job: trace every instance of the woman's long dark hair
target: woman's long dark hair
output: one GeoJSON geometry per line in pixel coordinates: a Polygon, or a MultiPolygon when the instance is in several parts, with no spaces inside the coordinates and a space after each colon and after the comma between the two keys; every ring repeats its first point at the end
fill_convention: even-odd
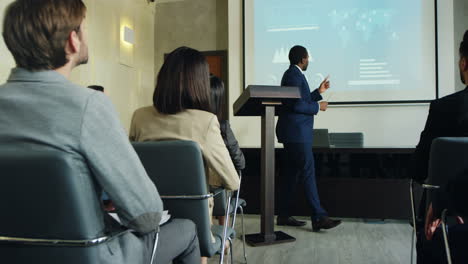
{"type": "Polygon", "coordinates": [[[204,56],[198,51],[194,49],[186,47],[181,47],[176,49],[168,55],[157,77],[157,82],[153,96],[153,102],[154,106],[158,112],[166,114],[175,114],[183,111],[187,109],[196,109],[211,112],[210,102],[209,69],[208,64],[204,56]]]}
{"type": "Polygon", "coordinates": [[[211,97],[211,112],[216,115],[217,115],[219,121],[225,119],[225,90],[224,85],[221,79],[214,75],[210,75],[211,97]]]}

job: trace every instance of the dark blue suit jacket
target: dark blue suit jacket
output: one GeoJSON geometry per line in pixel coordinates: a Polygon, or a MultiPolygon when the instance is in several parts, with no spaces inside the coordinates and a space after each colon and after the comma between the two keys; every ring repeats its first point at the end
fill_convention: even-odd
{"type": "Polygon", "coordinates": [[[300,143],[307,142],[311,143],[313,139],[313,135],[314,115],[318,114],[319,108],[318,101],[323,100],[317,88],[311,94],[307,80],[300,69],[294,65],[290,65],[289,69],[285,71],[281,83],[282,86],[294,86],[299,87],[301,95],[301,99],[294,100],[287,103],[280,109],[278,121],[276,128],[277,137],[279,142],[284,143],[300,143]]]}

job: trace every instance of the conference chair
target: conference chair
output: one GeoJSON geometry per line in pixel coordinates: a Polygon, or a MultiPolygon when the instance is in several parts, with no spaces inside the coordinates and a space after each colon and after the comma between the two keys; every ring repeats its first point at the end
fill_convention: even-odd
{"type": "MultiPolygon", "coordinates": [[[[422,186],[424,191],[423,196],[424,208],[427,209],[428,204],[432,203],[436,215],[441,214],[442,210],[448,206],[447,196],[443,192],[446,188],[448,182],[455,177],[461,174],[468,169],[468,164],[466,160],[468,156],[468,137],[441,137],[433,140],[431,146],[428,173],[428,177],[426,181],[422,186]]],[[[413,233],[412,237],[411,258],[411,262],[413,261],[414,247],[414,243],[417,225],[416,220],[418,216],[417,216],[415,208],[414,189],[415,182],[410,180],[410,195],[412,215],[413,233]]]]}
{"type": "MultiPolygon", "coordinates": [[[[444,245],[445,255],[448,264],[455,263],[468,263],[468,253],[466,249],[468,244],[468,225],[465,221],[468,221],[468,210],[466,210],[468,201],[468,196],[467,192],[468,188],[468,164],[460,164],[460,168],[452,173],[460,173],[457,175],[451,175],[450,179],[447,181],[446,188],[439,191],[435,196],[442,196],[442,206],[446,200],[445,207],[442,212],[441,220],[441,226],[444,245]],[[461,225],[458,221],[454,221],[457,217],[462,217],[465,223],[461,225]],[[446,224],[451,221],[450,225],[446,224]]],[[[454,154],[463,154],[466,159],[468,150],[468,138],[458,138],[458,150],[456,150],[454,154]]]]}
{"type": "Polygon", "coordinates": [[[124,235],[130,231],[126,230],[113,234],[106,234],[103,214],[99,198],[93,181],[86,177],[81,177],[79,169],[75,164],[76,157],[61,151],[50,149],[31,149],[9,148],[1,147],[0,152],[0,213],[0,262],[5,263],[25,264],[36,263],[61,264],[97,264],[101,262],[99,252],[116,237],[124,235]]]}
{"type": "MultiPolygon", "coordinates": [[[[211,220],[208,213],[208,199],[220,194],[222,189],[215,190],[214,192],[208,192],[204,165],[201,151],[197,143],[190,141],[175,140],[177,141],[165,141],[132,143],[149,176],[153,181],[157,187],[161,197],[163,199],[165,208],[173,217],[190,219],[196,224],[200,247],[201,255],[207,257],[211,257],[215,254],[221,254],[220,263],[224,262],[224,251],[226,240],[231,244],[230,248],[231,262],[233,262],[232,247],[232,240],[235,236],[235,230],[228,226],[229,214],[226,214],[225,226],[211,225],[211,220]],[[212,239],[212,233],[214,237],[214,242],[212,239]]],[[[229,195],[226,212],[230,212],[231,198],[229,195]]]]}
{"type": "MultiPolygon", "coordinates": [[[[468,254],[467,250],[468,240],[468,224],[454,224],[448,225],[447,222],[452,219],[447,218],[449,217],[453,217],[449,209],[445,209],[442,211],[441,222],[441,227],[443,239],[444,254],[446,258],[448,264],[453,264],[451,263],[459,264],[468,263],[468,254]]],[[[463,220],[467,221],[467,216],[463,216],[463,220]]]]}

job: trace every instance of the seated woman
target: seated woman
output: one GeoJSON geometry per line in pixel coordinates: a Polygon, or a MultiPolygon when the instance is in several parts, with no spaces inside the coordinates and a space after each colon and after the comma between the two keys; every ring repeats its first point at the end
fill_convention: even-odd
{"type": "Polygon", "coordinates": [[[245,159],[243,153],[240,148],[238,143],[232,130],[229,121],[225,117],[224,109],[225,107],[225,91],[224,84],[221,79],[214,75],[210,75],[211,99],[211,112],[216,115],[220,124],[221,132],[222,137],[227,148],[231,158],[237,171],[243,170],[245,167],[245,159]]]}
{"type": "MultiPolygon", "coordinates": [[[[220,124],[221,134],[237,172],[245,169],[245,159],[233,132],[227,119],[226,120],[224,111],[226,102],[225,97],[225,90],[223,81],[215,75],[210,75],[211,97],[211,112],[216,115],[220,124]]],[[[222,200],[226,198],[221,195],[215,196],[214,205],[214,210],[213,215],[218,218],[218,223],[224,226],[226,209],[220,206],[224,204],[222,200]]],[[[211,170],[209,173],[214,174],[215,172],[211,170]]]]}
{"type": "MultiPolygon", "coordinates": [[[[223,141],[217,116],[211,113],[209,69],[204,56],[196,50],[181,46],[169,54],[164,63],[157,77],[157,82],[153,97],[153,106],[144,107],[135,111],[132,119],[130,131],[130,141],[190,140],[198,143],[204,158],[208,185],[218,187],[222,187],[228,190],[237,190],[239,186],[239,178],[228,151],[223,141]],[[208,173],[211,169],[216,173],[208,173]]],[[[212,198],[209,203],[211,217],[213,205],[212,198]]]]}

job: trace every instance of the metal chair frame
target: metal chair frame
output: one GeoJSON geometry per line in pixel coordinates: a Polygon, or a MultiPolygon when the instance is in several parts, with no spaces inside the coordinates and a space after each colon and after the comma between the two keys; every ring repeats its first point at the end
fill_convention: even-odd
{"type": "MultiPolygon", "coordinates": [[[[40,246],[65,247],[90,247],[100,245],[112,240],[131,231],[132,230],[126,230],[111,236],[104,236],[92,239],[82,240],[55,239],[39,238],[28,238],[16,237],[0,236],[0,244],[13,244],[17,245],[40,246]]],[[[152,264],[155,258],[159,235],[159,233],[156,233],[154,244],[151,255],[151,258],[149,264],[152,264]]]]}
{"type": "Polygon", "coordinates": [[[36,238],[28,238],[16,237],[0,236],[0,244],[18,244],[22,245],[43,246],[53,246],[60,247],[64,246],[69,247],[88,247],[98,245],[106,242],[112,239],[108,236],[104,236],[93,239],[83,240],[76,240],[58,239],[36,238]]]}
{"type": "MultiPolygon", "coordinates": [[[[217,190],[211,193],[199,195],[161,195],[162,200],[203,200],[214,197],[222,192],[225,189],[217,189],[217,190]]],[[[228,203],[225,218],[225,224],[223,228],[223,234],[220,253],[220,262],[218,263],[222,264],[224,260],[224,250],[226,243],[227,239],[228,240],[230,244],[231,258],[231,263],[233,263],[232,248],[232,243],[231,239],[227,236],[229,216],[230,204],[231,198],[229,195],[228,199],[228,203]]]]}

